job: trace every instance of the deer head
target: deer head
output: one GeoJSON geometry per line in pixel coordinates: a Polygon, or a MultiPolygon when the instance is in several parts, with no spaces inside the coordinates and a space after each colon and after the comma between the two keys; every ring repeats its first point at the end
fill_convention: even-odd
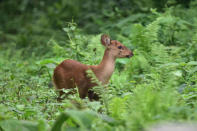
{"type": "Polygon", "coordinates": [[[101,36],[101,41],[102,45],[103,45],[105,46],[107,50],[109,50],[111,56],[115,57],[116,58],[122,58],[127,57],[129,58],[133,56],[133,55],[132,51],[125,46],[123,44],[116,40],[111,40],[109,36],[105,34],[101,36]]]}

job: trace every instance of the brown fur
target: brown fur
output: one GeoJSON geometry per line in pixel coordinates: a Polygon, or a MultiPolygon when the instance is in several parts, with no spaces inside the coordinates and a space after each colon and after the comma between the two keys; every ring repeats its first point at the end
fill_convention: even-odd
{"type": "Polygon", "coordinates": [[[87,95],[91,101],[92,99],[97,100],[99,99],[98,95],[93,92],[94,91],[90,90],[88,90],[97,84],[91,82],[91,80],[87,75],[87,70],[90,69],[92,70],[100,82],[101,80],[102,84],[107,84],[114,70],[115,66],[115,60],[116,58],[129,57],[133,56],[133,53],[126,47],[119,42],[115,40],[110,40],[110,38],[106,35],[102,35],[101,37],[101,41],[102,43],[106,48],[103,58],[100,64],[98,65],[91,65],[93,66],[86,65],[74,60],[65,60],[55,68],[53,77],[53,81],[56,87],[56,88],[60,90],[60,96],[65,93],[60,89],[69,89],[77,87],[78,89],[79,94],[80,98],[85,98],[87,95]],[[117,47],[121,46],[121,49],[117,47]]]}

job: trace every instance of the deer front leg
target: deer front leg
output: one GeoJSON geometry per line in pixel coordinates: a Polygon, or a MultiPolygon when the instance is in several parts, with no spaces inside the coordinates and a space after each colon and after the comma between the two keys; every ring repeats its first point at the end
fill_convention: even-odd
{"type": "Polygon", "coordinates": [[[79,97],[83,99],[87,96],[88,92],[88,88],[87,88],[84,86],[80,86],[79,88],[78,86],[79,97]]]}

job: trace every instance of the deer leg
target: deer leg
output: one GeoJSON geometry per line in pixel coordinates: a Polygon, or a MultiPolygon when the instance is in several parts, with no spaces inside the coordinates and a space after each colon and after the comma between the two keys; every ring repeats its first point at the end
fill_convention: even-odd
{"type": "Polygon", "coordinates": [[[85,86],[80,86],[79,88],[78,86],[79,97],[83,99],[87,96],[88,90],[85,86]]]}

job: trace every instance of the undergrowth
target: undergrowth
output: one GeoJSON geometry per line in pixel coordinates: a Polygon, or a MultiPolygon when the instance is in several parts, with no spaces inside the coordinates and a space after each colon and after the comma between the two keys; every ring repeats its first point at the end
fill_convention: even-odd
{"type": "MultiPolygon", "coordinates": [[[[179,5],[175,7],[167,9],[164,13],[160,13],[152,9],[151,20],[147,25],[140,24],[125,20],[121,27],[120,32],[116,35],[112,33],[113,39],[117,39],[130,48],[133,49],[134,55],[131,59],[118,59],[116,62],[116,69],[108,85],[104,86],[100,85],[95,88],[102,98],[98,101],[89,101],[87,98],[83,100],[79,98],[78,94],[71,95],[61,102],[57,101],[58,95],[51,83],[51,79],[55,66],[65,59],[75,59],[85,64],[92,65],[97,64],[101,61],[104,48],[100,43],[100,34],[95,35],[83,34],[82,30],[73,22],[67,23],[67,25],[60,34],[68,39],[52,37],[47,40],[44,38],[40,38],[46,43],[45,46],[48,52],[37,54],[37,51],[44,49],[42,45],[40,49],[35,49],[30,53],[30,47],[22,48],[15,49],[18,42],[22,44],[25,40],[20,37],[14,37],[15,41],[11,42],[8,47],[4,44],[0,45],[0,91],[1,95],[0,100],[0,129],[12,131],[16,129],[21,130],[68,130],[106,130],[137,131],[144,130],[151,125],[162,122],[174,122],[197,121],[197,53],[197,21],[196,16],[187,20],[189,13],[197,8],[189,9],[183,13],[185,17],[176,14],[182,11],[179,5]],[[127,26],[129,31],[125,33],[124,30],[127,26]],[[28,54],[32,55],[26,56],[28,54]]],[[[194,7],[197,3],[193,1],[190,6],[194,7]]]]}

